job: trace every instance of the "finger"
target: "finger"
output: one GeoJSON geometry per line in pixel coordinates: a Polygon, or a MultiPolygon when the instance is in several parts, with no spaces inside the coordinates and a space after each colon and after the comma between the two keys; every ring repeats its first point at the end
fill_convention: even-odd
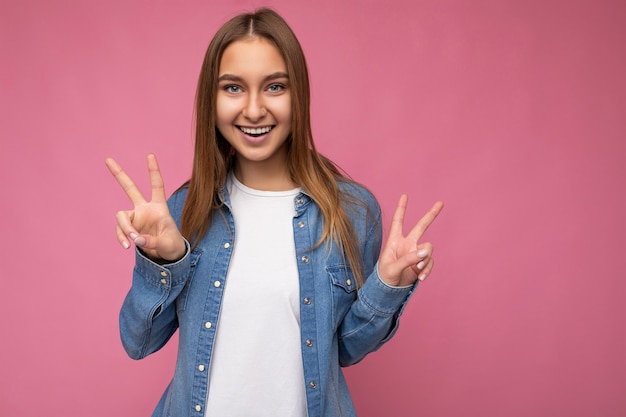
{"type": "Polygon", "coordinates": [[[155,155],[151,153],[147,158],[149,172],[152,192],[152,201],[159,202],[166,202],[166,196],[164,186],[164,182],[161,175],[159,166],[155,155]]]}
{"type": "Polygon", "coordinates": [[[420,260],[416,266],[419,271],[423,270],[426,265],[429,261],[429,258],[432,257],[433,249],[433,245],[430,243],[425,243],[418,245],[417,255],[420,260]]]}
{"type": "Polygon", "coordinates": [[[419,240],[428,228],[434,221],[437,217],[443,208],[443,202],[437,201],[432,207],[417,223],[408,235],[407,237],[416,242],[419,240]]]}
{"type": "Polygon", "coordinates": [[[429,258],[428,262],[421,272],[419,273],[418,278],[419,281],[424,281],[430,274],[434,266],[434,260],[433,258],[429,258]]]}
{"type": "Polygon", "coordinates": [[[424,260],[428,257],[432,256],[432,255],[434,248],[431,242],[424,242],[426,243],[422,243],[417,246],[417,254],[420,259],[424,260]]]}
{"type": "Polygon", "coordinates": [[[390,228],[389,236],[401,236],[403,231],[403,225],[406,209],[408,202],[408,197],[406,194],[402,194],[399,200],[393,216],[390,228]]]}
{"type": "Polygon", "coordinates": [[[408,268],[412,269],[414,276],[414,280],[420,272],[416,266],[421,260],[415,251],[407,253],[399,258],[392,261],[379,264],[379,273],[382,279],[388,282],[400,279],[403,272],[408,268]]]}
{"type": "MultiPolygon", "coordinates": [[[[133,241],[135,240],[135,236],[139,235],[136,229],[132,224],[133,218],[133,211],[121,211],[116,214],[117,225],[121,233],[125,239],[133,241]]],[[[124,245],[120,240],[120,244],[121,242],[124,247],[124,245]]],[[[119,241],[119,234],[118,239],[119,241]]]]}
{"type": "Polygon", "coordinates": [[[124,249],[126,249],[130,248],[130,243],[126,236],[119,225],[116,225],[116,234],[118,241],[124,249]]]}
{"type": "Polygon", "coordinates": [[[117,162],[112,158],[108,158],[104,161],[107,167],[118,183],[122,188],[130,199],[135,205],[145,202],[145,200],[143,196],[135,184],[129,176],[125,172],[117,162]]]}

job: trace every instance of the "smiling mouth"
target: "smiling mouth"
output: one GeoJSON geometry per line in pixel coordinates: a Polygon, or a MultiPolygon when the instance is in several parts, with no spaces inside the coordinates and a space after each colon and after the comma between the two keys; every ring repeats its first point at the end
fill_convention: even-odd
{"type": "Polygon", "coordinates": [[[240,126],[238,126],[238,129],[249,136],[256,137],[263,135],[269,132],[273,129],[273,126],[267,126],[256,128],[251,128],[240,126]]]}

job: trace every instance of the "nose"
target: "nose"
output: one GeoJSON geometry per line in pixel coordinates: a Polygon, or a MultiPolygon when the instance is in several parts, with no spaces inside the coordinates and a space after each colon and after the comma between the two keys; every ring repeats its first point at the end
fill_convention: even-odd
{"type": "Polygon", "coordinates": [[[263,101],[261,95],[254,93],[249,95],[249,97],[242,112],[243,116],[251,121],[257,121],[263,118],[267,114],[267,110],[265,109],[263,101]]]}

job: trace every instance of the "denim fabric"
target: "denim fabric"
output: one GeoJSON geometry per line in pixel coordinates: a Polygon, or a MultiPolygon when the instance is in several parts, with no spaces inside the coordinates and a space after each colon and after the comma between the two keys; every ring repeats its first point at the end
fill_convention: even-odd
{"type": "MultiPolygon", "coordinates": [[[[340,251],[334,243],[322,244],[313,249],[323,231],[323,220],[318,207],[304,191],[294,198],[296,214],[292,221],[300,284],[301,339],[308,417],[355,416],[355,410],[340,367],[355,364],[390,339],[397,329],[399,318],[415,287],[391,287],[382,282],[377,272],[377,261],[381,246],[382,233],[380,209],[374,197],[361,186],[347,182],[339,185],[363,204],[345,204],[359,241],[366,281],[358,291],[355,280],[340,251]]],[[[120,315],[120,329],[123,345],[130,357],[140,359],[158,350],[179,330],[179,349],[174,377],[155,409],[153,416],[203,417],[206,399],[212,351],[226,276],[236,237],[233,217],[229,208],[229,197],[225,187],[222,196],[223,206],[215,212],[208,232],[195,248],[176,263],[161,265],[153,262],[137,251],[132,285],[123,304],[120,315]]],[[[186,188],[175,193],[168,202],[173,217],[179,221],[186,194],[186,188]]]]}

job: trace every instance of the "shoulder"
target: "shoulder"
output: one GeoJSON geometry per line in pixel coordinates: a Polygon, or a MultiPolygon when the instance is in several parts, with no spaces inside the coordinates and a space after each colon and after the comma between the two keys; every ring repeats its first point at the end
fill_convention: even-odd
{"type": "Polygon", "coordinates": [[[340,195],[340,200],[355,230],[368,232],[373,228],[379,228],[382,222],[381,217],[382,217],[380,205],[371,191],[361,184],[348,179],[342,179],[337,181],[340,195]]]}
{"type": "Polygon", "coordinates": [[[188,192],[188,184],[186,183],[179,188],[174,192],[168,200],[168,206],[171,214],[177,222],[179,221],[182,211],[188,192]]]}
{"type": "Polygon", "coordinates": [[[375,213],[380,213],[380,208],[379,203],[371,191],[361,184],[348,179],[339,179],[337,183],[339,190],[341,200],[350,205],[354,205],[363,207],[375,213]]]}
{"type": "Polygon", "coordinates": [[[353,228],[355,239],[359,246],[360,253],[363,263],[365,275],[369,275],[373,266],[378,258],[382,243],[382,215],[380,205],[372,192],[364,186],[351,180],[340,180],[338,184],[340,192],[340,198],[346,214],[353,228]]]}

